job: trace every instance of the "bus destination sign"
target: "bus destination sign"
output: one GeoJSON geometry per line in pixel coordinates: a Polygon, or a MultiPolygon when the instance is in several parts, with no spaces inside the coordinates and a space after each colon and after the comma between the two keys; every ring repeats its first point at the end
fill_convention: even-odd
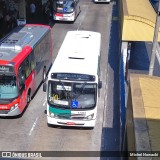
{"type": "Polygon", "coordinates": [[[0,66],[0,73],[13,73],[14,69],[13,71],[13,66],[1,65],[0,66]]]}
{"type": "Polygon", "coordinates": [[[86,81],[95,81],[95,76],[91,75],[83,74],[69,73],[52,73],[51,76],[51,78],[56,79],[71,80],[86,81]]]}

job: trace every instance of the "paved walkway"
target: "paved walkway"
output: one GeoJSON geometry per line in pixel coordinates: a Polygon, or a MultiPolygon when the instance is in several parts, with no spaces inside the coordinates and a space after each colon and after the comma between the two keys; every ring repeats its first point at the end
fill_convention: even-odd
{"type": "MultiPolygon", "coordinates": [[[[159,105],[160,101],[159,97],[160,93],[159,87],[160,89],[160,78],[158,77],[151,77],[147,75],[138,75],[132,74],[130,79],[131,89],[131,99],[129,99],[128,107],[128,114],[127,133],[131,133],[133,128],[133,139],[130,138],[130,135],[128,135],[128,149],[132,151],[145,151],[143,152],[150,151],[158,151],[160,147],[160,133],[159,135],[160,129],[160,116],[159,118],[160,112],[160,107],[159,105]]],[[[153,160],[159,160],[159,157],[152,157],[153,160]]],[[[145,157],[144,159],[148,160],[149,158],[145,157]]]]}

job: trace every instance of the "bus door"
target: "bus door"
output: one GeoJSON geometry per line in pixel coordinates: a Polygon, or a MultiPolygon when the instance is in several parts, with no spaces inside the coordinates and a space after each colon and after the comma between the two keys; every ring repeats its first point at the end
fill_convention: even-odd
{"type": "Polygon", "coordinates": [[[21,112],[22,111],[26,105],[27,101],[26,103],[27,99],[26,101],[26,96],[25,81],[25,74],[24,67],[23,69],[21,64],[18,70],[18,78],[19,90],[19,94],[21,98],[20,99],[20,106],[19,104],[20,108],[21,112]]]}
{"type": "Polygon", "coordinates": [[[26,106],[27,102],[29,102],[32,95],[31,94],[35,92],[36,86],[34,78],[35,76],[35,72],[34,70],[35,66],[33,51],[20,65],[18,71],[18,78],[19,88],[21,99],[21,103],[20,101],[22,108],[22,109],[26,106]]]}
{"type": "Polygon", "coordinates": [[[26,89],[31,93],[29,93],[31,97],[31,94],[35,92],[36,88],[35,75],[35,62],[34,53],[32,50],[32,52],[25,60],[25,72],[26,82],[25,80],[26,89]],[[30,90],[30,91],[28,90],[29,88],[30,90]]]}

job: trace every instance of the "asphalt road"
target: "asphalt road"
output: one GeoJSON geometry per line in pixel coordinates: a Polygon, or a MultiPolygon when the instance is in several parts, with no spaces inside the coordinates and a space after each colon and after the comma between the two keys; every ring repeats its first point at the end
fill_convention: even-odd
{"type": "MultiPolygon", "coordinates": [[[[118,15],[118,5],[116,0],[111,2],[110,4],[96,4],[91,1],[85,0],[80,0],[81,12],[80,14],[74,23],[57,23],[53,24],[52,34],[53,44],[53,63],[66,34],[70,30],[89,30],[99,32],[102,34],[101,59],[101,79],[103,83],[103,87],[100,94],[98,110],[98,115],[96,125],[93,130],[89,130],[80,128],[76,129],[70,128],[55,128],[47,126],[47,118],[45,113],[46,107],[46,93],[42,92],[42,87],[41,85],[35,96],[23,114],[20,118],[0,118],[0,150],[3,151],[98,151],[102,150],[109,151],[119,151],[120,142],[119,101],[119,75],[118,71],[119,63],[119,39],[118,26],[119,22],[118,15]]],[[[85,159],[90,160],[99,159],[101,157],[94,157],[89,157],[53,157],[49,158],[52,160],[57,159],[57,160],[62,159],[85,159]]],[[[120,159],[115,157],[110,158],[108,157],[103,157],[102,159],[120,159]]],[[[48,160],[49,157],[45,158],[48,160]]]]}

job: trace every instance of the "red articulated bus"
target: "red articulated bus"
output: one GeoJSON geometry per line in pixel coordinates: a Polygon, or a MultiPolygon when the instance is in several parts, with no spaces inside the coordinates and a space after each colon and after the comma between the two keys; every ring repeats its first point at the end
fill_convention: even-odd
{"type": "Polygon", "coordinates": [[[26,106],[30,101],[33,95],[42,81],[45,81],[47,72],[48,72],[50,67],[52,63],[52,47],[51,28],[46,25],[41,25],[30,24],[26,25],[17,27],[10,33],[0,41],[0,116],[16,116],[21,114],[26,106]]]}

